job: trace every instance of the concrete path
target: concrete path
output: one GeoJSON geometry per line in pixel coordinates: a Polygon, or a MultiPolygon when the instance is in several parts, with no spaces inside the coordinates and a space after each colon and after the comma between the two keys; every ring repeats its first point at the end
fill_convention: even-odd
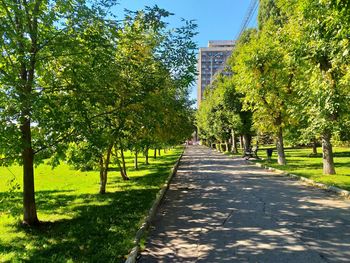
{"type": "Polygon", "coordinates": [[[145,250],[142,254],[139,262],[281,262],[350,262],[350,203],[326,192],[302,185],[298,182],[282,176],[272,176],[270,172],[252,165],[247,165],[244,160],[230,158],[201,146],[190,146],[186,150],[177,173],[156,216],[145,250]]]}

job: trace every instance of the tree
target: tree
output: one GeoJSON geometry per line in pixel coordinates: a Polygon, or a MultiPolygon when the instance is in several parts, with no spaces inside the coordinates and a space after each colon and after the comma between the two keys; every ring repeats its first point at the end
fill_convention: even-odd
{"type": "MultiPolygon", "coordinates": [[[[278,155],[278,163],[282,165],[286,164],[286,160],[284,152],[283,129],[291,121],[292,117],[289,113],[289,104],[293,99],[294,92],[293,87],[295,74],[293,61],[290,56],[288,45],[284,38],[284,34],[281,34],[281,22],[284,18],[276,8],[270,10],[262,9],[271,13],[266,14],[260,13],[259,17],[264,19],[259,23],[263,23],[260,30],[256,32],[248,30],[247,35],[242,35],[242,40],[233,56],[233,70],[235,73],[237,89],[244,94],[244,107],[251,110],[253,113],[254,124],[259,131],[273,131],[276,137],[276,144],[278,155]]],[[[275,6],[271,0],[266,4],[275,6]]]]}
{"type": "MultiPolygon", "coordinates": [[[[0,55],[0,136],[0,153],[2,164],[8,165],[14,162],[23,163],[24,223],[30,225],[38,225],[34,191],[34,173],[33,164],[51,156],[51,163],[55,165],[63,158],[68,147],[73,147],[71,158],[79,163],[76,153],[82,150],[88,151],[85,156],[99,163],[101,184],[100,193],[105,192],[108,167],[114,147],[118,147],[122,154],[127,144],[127,139],[140,123],[129,111],[141,103],[150,92],[164,89],[169,81],[175,88],[174,98],[183,100],[188,84],[194,79],[193,40],[187,37],[193,36],[195,25],[190,22],[171,33],[165,31],[166,23],[161,19],[171,14],[157,6],[134,13],[129,11],[122,26],[107,18],[107,11],[114,1],[98,1],[90,2],[77,0],[69,1],[21,0],[12,1],[4,0],[0,2],[0,55]],[[169,60],[167,53],[179,58],[176,62],[179,70],[174,70],[174,65],[165,62],[169,60]],[[172,50],[179,52],[177,56],[165,49],[164,43],[174,43],[172,50]]],[[[180,107],[187,107],[187,103],[182,103],[180,107]]]]}
{"type": "Polygon", "coordinates": [[[350,16],[348,1],[318,1],[314,0],[290,1],[290,2],[279,0],[278,4],[288,16],[289,32],[293,32],[297,31],[298,41],[294,46],[297,54],[304,59],[300,63],[300,67],[304,67],[304,82],[299,83],[299,93],[302,94],[301,101],[305,106],[311,130],[322,138],[323,163],[323,174],[335,174],[332,145],[331,142],[332,135],[343,129],[342,125],[349,113],[347,103],[347,99],[349,95],[348,75],[349,59],[347,55],[349,51],[348,45],[347,34],[350,28],[349,18],[350,16]]]}
{"type": "MultiPolygon", "coordinates": [[[[97,2],[89,7],[84,1],[73,1],[69,2],[36,0],[21,0],[11,1],[5,0],[0,2],[0,45],[1,49],[0,64],[0,120],[1,124],[0,133],[3,139],[0,143],[0,154],[6,157],[2,160],[8,164],[17,161],[23,165],[23,200],[24,212],[23,223],[30,225],[35,225],[39,223],[37,216],[34,193],[34,171],[33,167],[34,161],[40,161],[40,153],[73,134],[73,130],[67,121],[60,123],[61,118],[54,118],[61,113],[67,113],[67,108],[74,102],[74,97],[70,100],[72,86],[61,87],[54,83],[60,79],[60,71],[56,72],[47,64],[54,65],[60,57],[76,57],[85,50],[83,41],[84,27],[96,19],[102,19],[105,14],[101,5],[97,2]],[[47,110],[47,116],[51,115],[51,120],[47,125],[39,120],[43,111],[47,110]],[[45,138],[48,143],[42,144],[41,138],[45,138]],[[45,105],[46,109],[41,108],[45,105]]],[[[104,1],[104,5],[108,6],[109,1],[104,1]]]]}
{"type": "MultiPolygon", "coordinates": [[[[128,180],[124,156],[124,150],[130,150],[135,152],[135,165],[137,166],[137,153],[145,148],[145,152],[153,144],[161,145],[178,143],[178,139],[174,141],[170,131],[174,131],[174,124],[180,128],[186,125],[186,120],[182,123],[174,120],[178,113],[187,109],[187,100],[184,95],[185,87],[179,85],[182,76],[176,73],[176,80],[171,73],[172,69],[165,63],[164,53],[171,54],[168,50],[163,50],[162,46],[170,37],[165,28],[166,24],[162,22],[163,18],[169,15],[168,11],[155,7],[135,12],[128,11],[124,21],[117,31],[115,48],[107,53],[115,55],[108,60],[103,59],[98,65],[104,65],[109,71],[101,69],[100,72],[107,73],[113,77],[97,75],[96,81],[90,81],[91,91],[96,84],[100,87],[98,95],[84,100],[84,113],[86,117],[81,126],[86,125],[81,132],[83,138],[82,147],[76,147],[79,149],[92,151],[89,155],[91,159],[100,165],[100,194],[106,193],[107,176],[110,157],[113,153],[123,179],[128,180]],[[185,102],[172,107],[174,100],[185,102]],[[166,121],[171,117],[173,121],[166,121]],[[106,62],[112,65],[103,64],[106,62]]],[[[184,56],[187,48],[181,41],[172,46],[173,50],[180,50],[184,56]]],[[[79,158],[72,158],[72,161],[79,160],[79,158]]],[[[188,71],[186,78],[192,74],[188,71]]],[[[185,71],[181,62],[178,63],[185,71]]],[[[189,56],[193,56],[190,51],[189,56]]]]}
{"type": "MultiPolygon", "coordinates": [[[[242,147],[245,153],[250,151],[252,137],[255,132],[252,126],[252,112],[249,110],[243,110],[242,100],[243,98],[243,94],[238,92],[233,76],[225,78],[223,83],[222,83],[225,88],[222,94],[224,108],[227,113],[228,118],[230,125],[233,145],[233,151],[237,153],[237,149],[235,135],[240,134],[243,138],[244,145],[241,145],[241,149],[242,147]]],[[[229,59],[229,64],[231,63],[229,59]]]]}
{"type": "Polygon", "coordinates": [[[211,142],[216,141],[220,143],[219,149],[222,150],[221,145],[224,142],[226,146],[226,151],[229,151],[228,142],[231,137],[232,145],[230,150],[237,153],[236,135],[240,133],[245,139],[246,152],[250,146],[251,137],[253,133],[252,130],[251,114],[247,111],[242,111],[242,106],[241,101],[242,95],[237,92],[233,81],[232,76],[227,76],[223,74],[219,74],[210,86],[205,91],[203,102],[198,110],[196,118],[198,128],[200,132],[200,137],[211,142]]]}

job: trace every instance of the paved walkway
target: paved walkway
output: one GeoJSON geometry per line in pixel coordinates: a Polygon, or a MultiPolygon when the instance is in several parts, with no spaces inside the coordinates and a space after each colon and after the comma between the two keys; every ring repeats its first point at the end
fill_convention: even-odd
{"type": "Polygon", "coordinates": [[[139,262],[284,262],[350,262],[350,203],[323,191],[302,185],[298,182],[282,176],[271,176],[271,173],[255,166],[247,165],[244,160],[230,158],[201,146],[190,146],[186,150],[177,173],[156,216],[148,242],[139,262]]]}

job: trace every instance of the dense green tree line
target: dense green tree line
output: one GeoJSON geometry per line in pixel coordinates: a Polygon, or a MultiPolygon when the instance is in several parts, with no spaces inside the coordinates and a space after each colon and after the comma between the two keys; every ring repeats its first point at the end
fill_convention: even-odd
{"type": "Polygon", "coordinates": [[[224,132],[226,140],[230,129],[238,134],[251,133],[259,134],[264,133],[272,134],[275,139],[278,156],[278,163],[282,165],[287,164],[284,152],[284,141],[286,137],[291,141],[316,145],[317,141],[322,144],[323,162],[323,174],[335,174],[332,146],[332,138],[344,141],[349,141],[349,110],[348,103],[350,95],[349,70],[350,63],[348,53],[350,49],[348,36],[350,31],[350,14],[349,3],[345,1],[293,0],[262,0],[260,4],[258,19],[258,29],[250,29],[243,33],[237,42],[228,64],[233,76],[222,76],[214,81],[208,89],[197,114],[197,123],[202,139],[222,141],[224,132]],[[237,124],[229,121],[232,115],[232,105],[241,105],[235,113],[243,112],[252,114],[252,125],[241,130],[237,124]],[[222,99],[231,90],[235,90],[236,94],[231,100],[226,101],[222,99]],[[223,88],[222,83],[227,83],[223,88]]]}
{"type": "Polygon", "coordinates": [[[23,191],[24,223],[34,225],[39,223],[36,210],[34,186],[34,165],[48,159],[52,165],[57,165],[60,160],[66,160],[79,167],[90,165],[100,167],[100,194],[106,191],[107,174],[112,155],[116,160],[124,179],[128,179],[123,158],[125,149],[133,151],[137,160],[137,154],[141,152],[148,156],[148,149],[165,147],[179,143],[188,137],[193,132],[191,103],[187,98],[189,84],[195,79],[196,47],[192,39],[195,34],[196,26],[192,21],[185,21],[181,28],[169,29],[164,19],[172,14],[156,6],[136,12],[127,12],[121,22],[108,12],[115,1],[84,1],[79,0],[65,1],[43,0],[2,0],[0,4],[0,155],[1,165],[21,164],[23,168],[23,191]]]}

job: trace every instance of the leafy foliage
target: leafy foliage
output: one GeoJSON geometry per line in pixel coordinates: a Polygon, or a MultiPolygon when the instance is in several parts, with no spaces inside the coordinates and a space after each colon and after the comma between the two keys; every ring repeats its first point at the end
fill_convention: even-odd
{"type": "MultiPolygon", "coordinates": [[[[243,33],[237,43],[229,62],[232,69],[233,75],[226,78],[241,95],[242,111],[250,110],[253,115],[253,125],[259,134],[263,133],[274,134],[279,155],[279,164],[285,164],[284,145],[285,134],[291,144],[310,144],[317,145],[319,140],[322,140],[324,174],[335,174],[332,147],[332,137],[341,140],[347,140],[349,136],[349,111],[348,102],[350,94],[349,75],[349,47],[348,34],[350,30],[350,20],[349,3],[343,1],[293,0],[262,0],[260,4],[258,23],[258,30],[250,29],[243,33]]],[[[215,129],[215,114],[220,108],[212,100],[220,101],[220,96],[213,91],[208,91],[208,102],[203,103],[203,109],[200,108],[197,120],[198,125],[204,131],[207,138],[219,137],[220,132],[215,129]]],[[[221,133],[226,131],[225,125],[220,125],[221,133]]],[[[229,111],[225,109],[222,115],[227,115],[229,111]]]]}
{"type": "Polygon", "coordinates": [[[128,11],[120,24],[108,11],[115,1],[63,1],[25,0],[11,1],[5,0],[0,3],[0,147],[1,164],[8,165],[15,163],[24,164],[24,222],[28,224],[39,224],[36,214],[34,191],[34,163],[39,163],[48,158],[54,167],[68,157],[70,162],[83,163],[84,158],[88,168],[97,162],[101,167],[101,186],[106,184],[109,161],[113,149],[131,149],[167,146],[179,143],[189,137],[192,132],[191,118],[182,118],[190,115],[190,103],[187,97],[189,85],[195,80],[195,45],[192,39],[195,34],[196,25],[191,21],[184,21],[184,26],[176,29],[169,29],[163,19],[171,14],[167,11],[156,6],[134,12],[128,11]],[[154,115],[149,108],[154,110],[158,113],[154,115]]]}

